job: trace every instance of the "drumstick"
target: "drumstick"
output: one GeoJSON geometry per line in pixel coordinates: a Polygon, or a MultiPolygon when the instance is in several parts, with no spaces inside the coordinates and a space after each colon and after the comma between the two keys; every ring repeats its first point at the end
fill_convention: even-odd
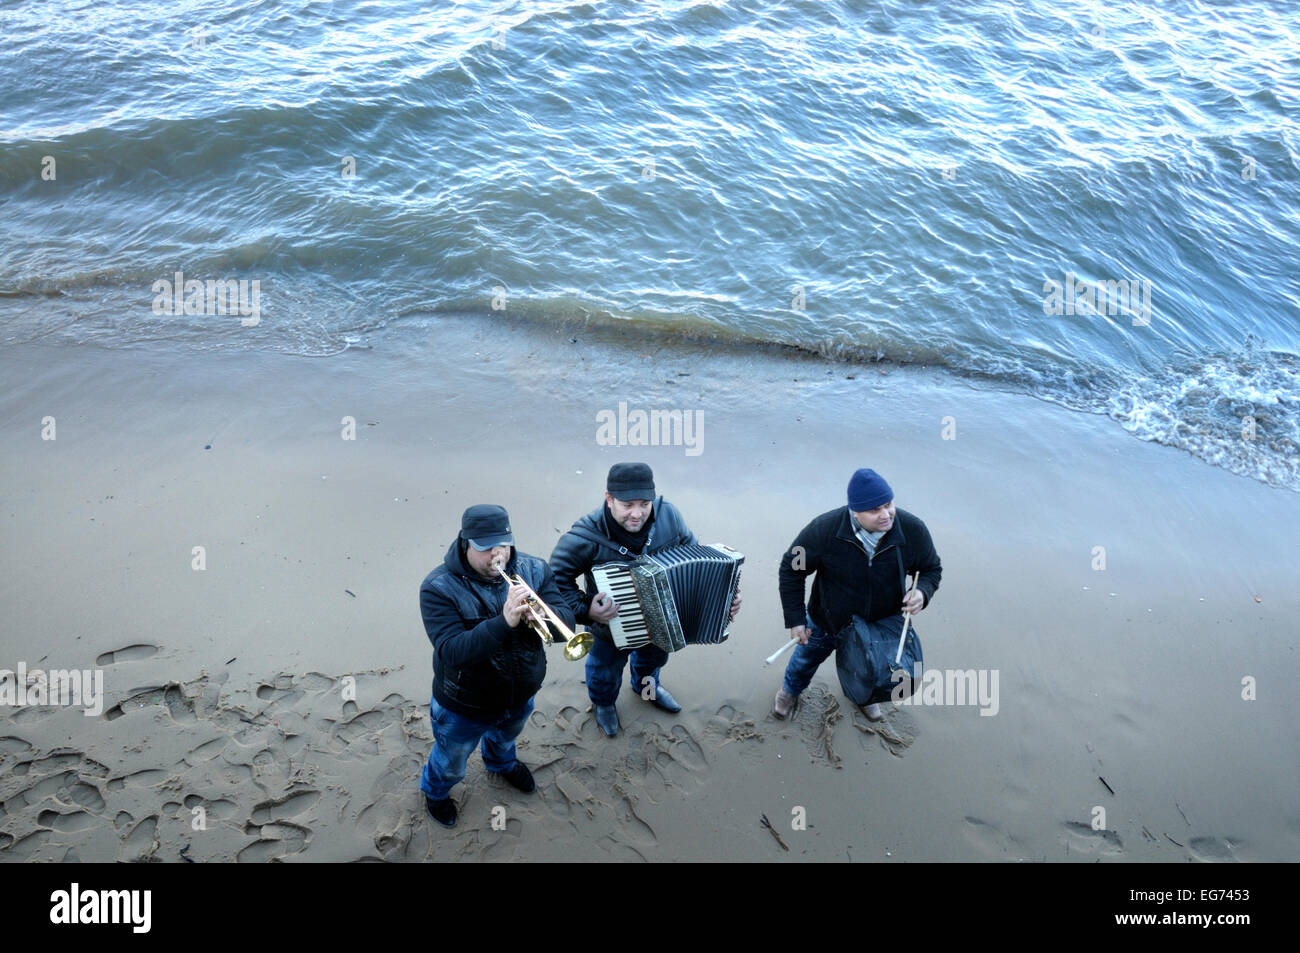
{"type": "MultiPolygon", "coordinates": [[[[911,611],[904,611],[904,619],[905,619],[896,654],[895,665],[900,664],[904,643],[910,623],[911,611]]],[[[919,572],[909,578],[909,586],[904,598],[914,590],[919,579],[919,572]]]]}
{"type": "Polygon", "coordinates": [[[798,638],[793,638],[765,660],[765,664],[770,665],[781,655],[789,649],[799,643],[798,638]]]}

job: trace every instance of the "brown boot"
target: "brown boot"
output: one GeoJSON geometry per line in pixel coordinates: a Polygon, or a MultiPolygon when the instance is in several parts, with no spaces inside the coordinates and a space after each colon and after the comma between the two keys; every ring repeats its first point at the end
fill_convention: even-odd
{"type": "Polygon", "coordinates": [[[876,703],[861,706],[862,713],[871,721],[875,722],[883,720],[886,716],[886,712],[880,704],[876,703]]]}
{"type": "Polygon", "coordinates": [[[797,705],[798,696],[790,694],[782,686],[776,694],[773,713],[777,719],[784,719],[788,717],[797,705]]]}

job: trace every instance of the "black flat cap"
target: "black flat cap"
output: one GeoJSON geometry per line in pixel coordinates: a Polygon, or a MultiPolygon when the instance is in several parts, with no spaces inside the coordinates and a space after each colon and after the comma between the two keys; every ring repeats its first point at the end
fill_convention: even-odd
{"type": "Polygon", "coordinates": [[[611,467],[607,480],[607,491],[615,498],[624,502],[639,500],[652,500],[656,497],[652,469],[645,463],[619,463],[611,467]]]}
{"type": "Polygon", "coordinates": [[[502,506],[487,504],[479,504],[470,507],[463,513],[460,537],[467,540],[476,550],[485,551],[500,545],[515,545],[507,512],[502,506]]]}

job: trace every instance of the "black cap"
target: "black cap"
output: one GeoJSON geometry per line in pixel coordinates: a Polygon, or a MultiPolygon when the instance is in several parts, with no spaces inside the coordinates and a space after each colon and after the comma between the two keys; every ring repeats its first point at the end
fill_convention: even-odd
{"type": "Polygon", "coordinates": [[[656,497],[652,469],[645,463],[619,463],[611,467],[607,480],[607,491],[615,498],[624,502],[639,500],[652,500],[656,497]]]}
{"type": "Polygon", "coordinates": [[[477,551],[486,551],[500,545],[515,545],[507,512],[503,507],[489,504],[480,504],[469,507],[463,514],[460,537],[467,540],[477,551]]]}

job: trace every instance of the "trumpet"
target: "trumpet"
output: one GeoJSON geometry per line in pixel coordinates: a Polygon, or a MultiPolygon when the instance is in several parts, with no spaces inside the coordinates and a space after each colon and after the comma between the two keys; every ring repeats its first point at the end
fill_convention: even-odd
{"type": "Polygon", "coordinates": [[[510,577],[499,563],[494,563],[494,568],[508,583],[521,585],[527,590],[528,596],[525,604],[527,624],[539,635],[545,644],[552,644],[555,640],[548,626],[548,622],[556,627],[563,635],[565,640],[564,657],[570,661],[580,660],[588,654],[594,642],[594,635],[588,631],[574,633],[553,610],[549,608],[518,574],[510,577]]]}

